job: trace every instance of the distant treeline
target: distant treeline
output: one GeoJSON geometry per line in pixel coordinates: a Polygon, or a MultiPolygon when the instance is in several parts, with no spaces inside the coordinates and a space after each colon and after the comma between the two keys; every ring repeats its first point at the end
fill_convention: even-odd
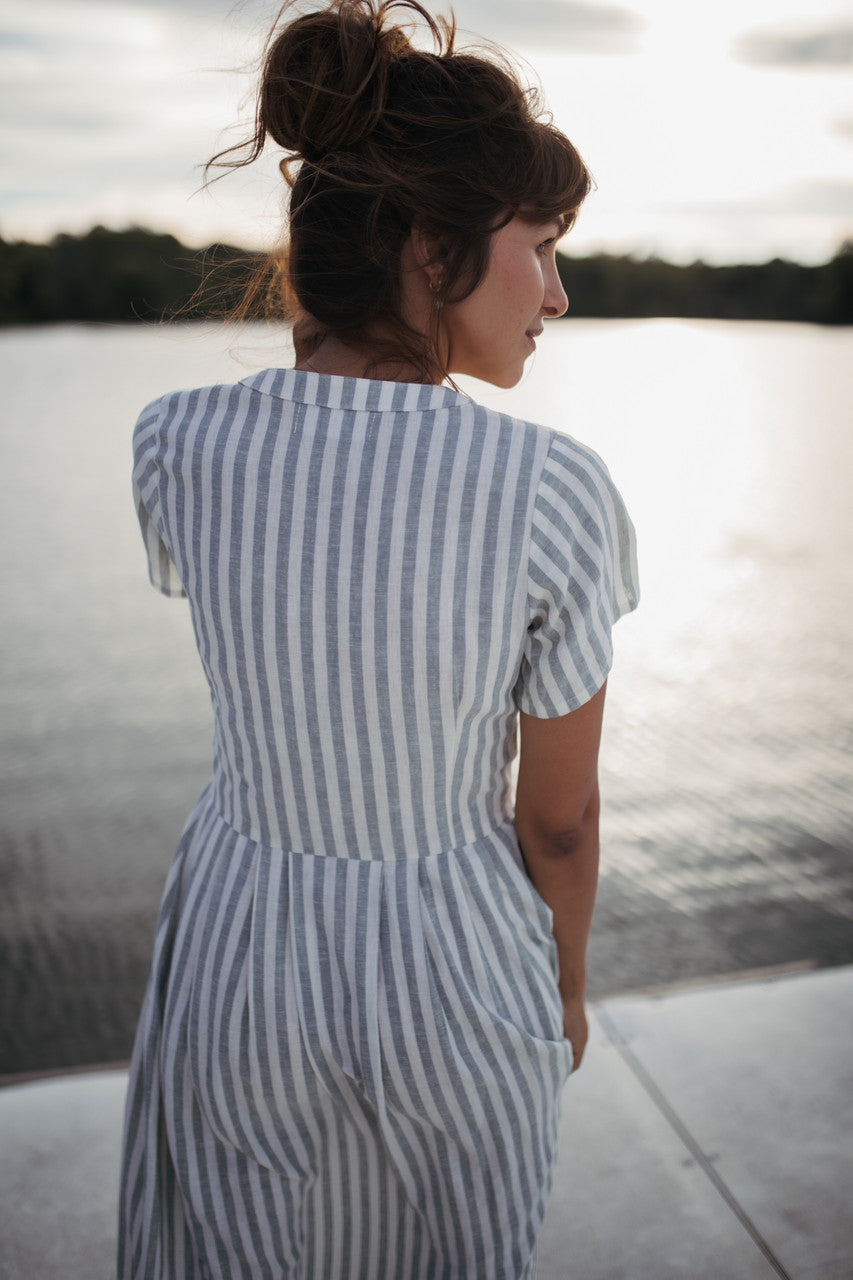
{"type": "MultiPolygon", "coordinates": [[[[0,325],[71,321],[96,322],[220,317],[234,307],[253,268],[258,266],[262,256],[219,243],[199,252],[185,247],[176,238],[139,228],[118,232],[97,227],[82,236],[59,235],[48,244],[0,241],[0,325]]],[[[699,261],[682,267],[654,258],[640,260],[627,256],[559,257],[560,271],[569,296],[571,317],[678,317],[798,321],[840,325],[853,323],[853,242],[847,242],[830,262],[813,268],[777,259],[765,264],[713,267],[699,261]]]]}
{"type": "Polygon", "coordinates": [[[194,319],[223,314],[238,301],[245,280],[260,256],[227,245],[214,245],[203,251],[186,248],[173,236],[138,228],[117,232],[98,226],[80,237],[60,234],[47,244],[0,241],[0,325],[66,321],[107,322],[143,320],[152,321],[181,314],[194,319]]]}
{"type": "Polygon", "coordinates": [[[830,262],[813,267],[778,259],[766,263],[714,267],[699,261],[681,267],[653,257],[644,260],[606,255],[560,260],[560,273],[570,299],[569,315],[591,317],[679,317],[742,320],[778,320],[840,325],[853,324],[853,242],[846,242],[830,262]]]}

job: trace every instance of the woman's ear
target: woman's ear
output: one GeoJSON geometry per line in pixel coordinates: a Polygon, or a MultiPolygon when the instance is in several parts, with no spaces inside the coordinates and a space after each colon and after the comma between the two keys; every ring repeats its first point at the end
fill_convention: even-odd
{"type": "Polygon", "coordinates": [[[442,244],[436,236],[428,231],[422,224],[415,222],[411,230],[411,240],[415,259],[418,265],[425,273],[430,289],[435,292],[440,286],[444,271],[444,252],[442,244]]]}

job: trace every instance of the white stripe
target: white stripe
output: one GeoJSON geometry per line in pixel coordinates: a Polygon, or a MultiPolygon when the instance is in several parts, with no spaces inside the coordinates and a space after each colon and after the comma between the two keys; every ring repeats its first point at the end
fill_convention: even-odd
{"type": "MultiPolygon", "coordinates": [[[[424,823],[422,838],[432,848],[441,848],[438,820],[439,807],[436,803],[439,776],[445,765],[445,741],[433,741],[431,710],[434,702],[452,706],[452,686],[441,683],[437,689],[429,689],[421,674],[426,672],[428,663],[427,638],[430,611],[435,603],[425,588],[413,591],[412,602],[413,651],[415,679],[411,692],[419,750],[417,772],[409,778],[401,775],[400,784],[403,791],[408,786],[420,786],[424,823]]],[[[421,484],[417,518],[416,554],[412,577],[414,584],[424,583],[427,579],[430,566],[436,516],[436,501],[444,440],[442,431],[432,431],[421,484]]],[[[443,581],[440,596],[446,594],[443,581]]]]}
{"type": "MultiPolygon", "coordinates": [[[[328,569],[328,555],[330,530],[328,521],[322,518],[322,511],[317,526],[317,533],[311,552],[313,563],[312,603],[313,607],[312,634],[319,637],[323,636],[326,626],[325,586],[328,569]]],[[[339,766],[337,745],[330,734],[324,734],[321,740],[322,762],[325,775],[323,793],[334,795],[336,789],[335,778],[339,766]]],[[[321,717],[329,701],[328,668],[322,645],[315,648],[314,675],[314,691],[321,717]]],[[[331,492],[336,460],[335,435],[329,430],[324,448],[319,481],[320,503],[331,492]]],[[[328,814],[333,832],[333,848],[347,848],[348,836],[340,810],[331,805],[328,814]]],[[[322,839],[315,849],[326,849],[326,840],[322,839]]]]}
{"type": "MultiPolygon", "coordinates": [[[[288,737],[282,714],[282,694],[276,637],[281,601],[274,587],[281,571],[280,552],[280,541],[282,529],[282,513],[271,496],[284,493],[284,467],[289,435],[282,425],[277,432],[270,466],[268,485],[270,497],[264,534],[264,588],[261,601],[263,648],[265,663],[265,673],[270,699],[270,712],[276,748],[276,760],[270,762],[270,768],[276,767],[282,789],[284,810],[295,822],[297,810],[296,791],[290,759],[288,737]]],[[[270,811],[271,840],[281,841],[281,833],[277,817],[270,811]]]]}
{"type": "Polygon", "coordinates": [[[352,618],[353,566],[353,551],[358,485],[363,454],[363,439],[371,421],[362,414],[353,423],[345,478],[344,495],[341,509],[340,550],[337,577],[337,610],[339,622],[337,659],[339,664],[344,736],[350,748],[339,766],[346,772],[355,820],[355,829],[349,836],[360,850],[368,845],[369,834],[359,742],[363,727],[357,720],[353,696],[353,659],[350,648],[352,618]]]}
{"type": "MultiPolygon", "coordinates": [[[[371,616],[376,589],[376,577],[380,546],[368,538],[365,545],[361,601],[361,652],[367,659],[368,668],[364,675],[364,695],[367,719],[363,729],[363,744],[371,762],[375,803],[381,815],[390,812],[384,753],[382,749],[382,726],[379,700],[378,673],[370,671],[369,656],[373,650],[375,619],[371,616]]],[[[383,487],[391,442],[389,433],[384,431],[376,450],[364,527],[368,530],[379,527],[383,487]]],[[[379,852],[389,857],[390,850],[384,845],[379,852]]],[[[370,851],[362,850],[359,856],[368,857],[370,851]]]]}
{"type": "MultiPolygon", "coordinates": [[[[287,598],[277,603],[285,608],[290,684],[294,705],[294,724],[287,747],[287,752],[299,758],[303,778],[308,779],[312,773],[312,761],[308,751],[305,730],[307,715],[301,648],[301,634],[304,621],[301,611],[301,595],[305,548],[298,534],[304,523],[308,491],[308,480],[313,440],[312,430],[318,416],[317,410],[309,410],[306,415],[295,469],[291,526],[297,536],[291,537],[287,558],[287,598]]],[[[296,830],[297,847],[303,850],[323,851],[324,846],[321,817],[315,792],[309,786],[301,791],[307,810],[308,830],[296,830]]]]}
{"type": "MultiPolygon", "coordinates": [[[[418,440],[418,430],[404,431],[392,521],[386,551],[388,562],[388,593],[384,619],[388,651],[387,679],[389,694],[389,706],[386,712],[390,720],[393,736],[390,760],[386,751],[386,763],[395,772],[398,792],[402,798],[418,776],[422,762],[416,755],[412,758],[408,733],[409,718],[407,701],[412,692],[409,681],[414,673],[406,672],[404,685],[404,671],[401,654],[403,605],[408,595],[408,583],[403,583],[406,536],[411,510],[420,508],[421,496],[413,486],[413,463],[418,440]]],[[[412,806],[401,799],[399,820],[403,835],[403,848],[417,848],[419,834],[412,806]]],[[[393,850],[388,846],[387,855],[393,856],[393,850]]]]}

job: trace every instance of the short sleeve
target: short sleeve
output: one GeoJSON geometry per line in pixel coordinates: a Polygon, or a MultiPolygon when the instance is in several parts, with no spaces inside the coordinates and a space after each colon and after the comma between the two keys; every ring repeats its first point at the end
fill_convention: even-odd
{"type": "Polygon", "coordinates": [[[539,719],[561,716],[586,703],[604,684],[612,663],[611,628],[618,618],[636,607],[639,599],[634,529],[622,499],[602,461],[594,453],[567,437],[554,435],[535,497],[530,535],[528,564],[527,627],[522,658],[514,695],[518,709],[539,719]]]}
{"type": "Polygon", "coordinates": [[[133,443],[134,447],[133,496],[148,559],[149,578],[153,586],[164,595],[171,597],[184,597],[186,593],[167,542],[161,507],[159,470],[157,462],[159,431],[162,418],[162,401],[155,401],[142,412],[134,430],[133,443]]]}

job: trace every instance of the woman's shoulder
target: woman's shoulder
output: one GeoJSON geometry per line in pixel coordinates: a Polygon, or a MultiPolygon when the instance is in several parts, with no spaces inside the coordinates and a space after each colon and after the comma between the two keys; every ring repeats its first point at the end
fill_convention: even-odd
{"type": "Polygon", "coordinates": [[[217,399],[233,397],[241,387],[241,383],[217,383],[198,387],[180,388],[163,393],[147,403],[138,415],[138,423],[148,422],[195,408],[201,403],[208,403],[217,399]]]}
{"type": "Polygon", "coordinates": [[[138,414],[133,430],[134,449],[137,454],[152,450],[156,452],[164,440],[177,441],[190,431],[205,430],[212,424],[219,424],[226,418],[236,421],[250,413],[251,393],[241,382],[230,383],[219,383],[178,389],[166,392],[147,403],[138,414]]]}
{"type": "Polygon", "coordinates": [[[540,481],[546,483],[571,476],[577,478],[586,474],[612,484],[607,464],[594,449],[566,431],[502,412],[472,401],[475,410],[484,416],[485,421],[491,420],[528,439],[535,448],[541,462],[540,481]]]}

